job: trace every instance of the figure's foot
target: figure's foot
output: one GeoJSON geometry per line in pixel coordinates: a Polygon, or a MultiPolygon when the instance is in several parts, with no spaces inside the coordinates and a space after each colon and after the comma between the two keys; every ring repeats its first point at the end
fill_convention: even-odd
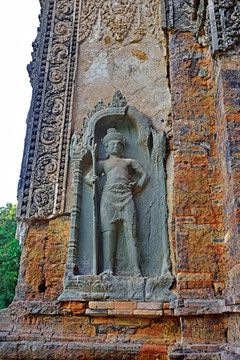
{"type": "Polygon", "coordinates": [[[137,273],[133,276],[138,277],[142,277],[142,275],[140,271],[139,272],[135,272],[137,273]]]}
{"type": "Polygon", "coordinates": [[[109,269],[105,270],[99,275],[104,275],[113,276],[113,271],[109,269]]]}
{"type": "Polygon", "coordinates": [[[137,265],[134,267],[133,276],[138,277],[142,277],[142,274],[139,266],[137,265]]]}

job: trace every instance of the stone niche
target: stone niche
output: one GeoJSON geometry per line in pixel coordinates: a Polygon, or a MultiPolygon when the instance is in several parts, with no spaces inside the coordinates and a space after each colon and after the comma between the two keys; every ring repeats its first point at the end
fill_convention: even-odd
{"type": "MultiPolygon", "coordinates": [[[[169,245],[168,240],[165,174],[165,163],[168,147],[166,132],[154,130],[149,118],[132,106],[128,106],[125,98],[118,90],[110,103],[106,106],[101,99],[93,110],[88,112],[88,118],[83,120],[83,128],[72,136],[71,149],[71,157],[73,165],[73,187],[70,237],[68,247],[68,258],[64,278],[64,290],[58,299],[62,301],[73,301],[95,299],[120,299],[150,301],[169,301],[175,298],[170,289],[174,279],[170,271],[169,245]],[[128,186],[128,190],[113,189],[107,200],[111,205],[106,211],[109,217],[109,212],[113,211],[116,220],[111,220],[111,225],[103,225],[102,220],[104,211],[101,205],[102,198],[106,197],[105,187],[106,177],[105,172],[98,169],[101,164],[106,164],[106,150],[102,141],[109,131],[114,131],[124,139],[125,144],[121,158],[128,176],[127,184],[123,185],[120,178],[116,188],[128,186]],[[115,229],[109,233],[110,239],[109,245],[114,247],[109,256],[103,226],[115,229]],[[89,184],[86,179],[95,175],[98,170],[99,181],[89,184]],[[133,190],[141,177],[143,185],[138,193],[133,190]],[[111,258],[111,272],[105,265],[105,258],[111,258]],[[138,265],[139,272],[133,263],[134,259],[138,265]]],[[[106,171],[107,179],[121,177],[117,167],[114,175],[109,175],[111,171],[106,171]]]]}

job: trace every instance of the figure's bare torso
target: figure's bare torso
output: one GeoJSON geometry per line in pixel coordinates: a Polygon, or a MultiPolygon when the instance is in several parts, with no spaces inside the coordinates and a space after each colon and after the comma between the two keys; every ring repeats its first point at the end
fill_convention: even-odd
{"type": "Polygon", "coordinates": [[[102,169],[106,176],[106,183],[104,184],[112,184],[116,183],[129,184],[130,180],[131,164],[131,160],[129,159],[117,158],[111,158],[101,162],[101,165],[102,169]]]}

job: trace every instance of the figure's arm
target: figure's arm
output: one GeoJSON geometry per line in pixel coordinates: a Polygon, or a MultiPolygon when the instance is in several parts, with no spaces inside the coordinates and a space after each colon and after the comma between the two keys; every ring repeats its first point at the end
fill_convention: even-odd
{"type": "Polygon", "coordinates": [[[136,160],[131,160],[131,166],[134,171],[140,176],[140,178],[135,186],[134,191],[134,193],[138,194],[138,193],[142,191],[142,190],[145,186],[150,178],[149,174],[148,173],[141,164],[141,163],[136,160]]]}
{"type": "Polygon", "coordinates": [[[103,171],[103,166],[102,161],[99,161],[96,165],[96,174],[93,175],[93,173],[92,169],[90,170],[84,178],[85,183],[90,186],[92,186],[92,184],[97,182],[103,171]]]}

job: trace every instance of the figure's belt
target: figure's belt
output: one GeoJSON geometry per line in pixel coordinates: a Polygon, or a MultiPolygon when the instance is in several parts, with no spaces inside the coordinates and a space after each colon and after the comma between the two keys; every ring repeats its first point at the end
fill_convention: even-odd
{"type": "Polygon", "coordinates": [[[116,183],[112,184],[108,184],[104,185],[103,192],[106,191],[121,192],[122,189],[124,191],[122,192],[131,191],[132,187],[130,184],[116,183]]]}

